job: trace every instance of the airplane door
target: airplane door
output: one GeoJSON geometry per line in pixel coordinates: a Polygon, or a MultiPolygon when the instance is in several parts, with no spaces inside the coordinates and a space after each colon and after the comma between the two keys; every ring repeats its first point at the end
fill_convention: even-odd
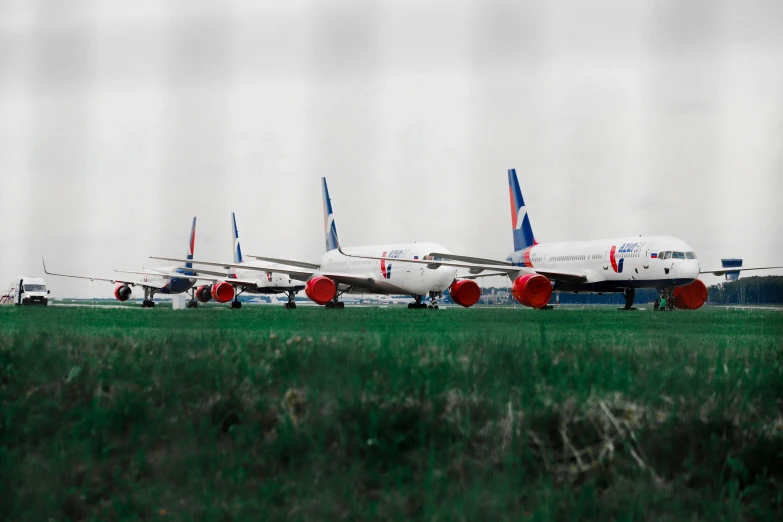
{"type": "Polygon", "coordinates": [[[603,269],[606,270],[608,269],[609,261],[609,251],[606,251],[603,260],[603,269]]]}
{"type": "Polygon", "coordinates": [[[645,253],[643,263],[643,268],[648,269],[649,267],[649,262],[651,250],[648,246],[645,251],[645,253]]]}

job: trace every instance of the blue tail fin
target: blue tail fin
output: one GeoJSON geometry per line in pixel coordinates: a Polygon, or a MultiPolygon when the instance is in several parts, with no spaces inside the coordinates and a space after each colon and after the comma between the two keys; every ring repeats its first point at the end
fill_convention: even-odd
{"type": "Polygon", "coordinates": [[[233,251],[233,260],[235,264],[243,263],[243,259],[240,242],[236,220],[235,213],[232,212],[232,229],[233,251]]]}
{"type": "Polygon", "coordinates": [[[324,218],[325,236],[326,250],[327,252],[338,249],[339,241],[334,216],[325,177],[322,177],[323,206],[324,210],[324,218]]]}
{"type": "Polygon", "coordinates": [[[514,251],[521,251],[536,244],[532,229],[520,188],[515,169],[508,169],[508,177],[512,224],[514,247],[514,251]]]}
{"type": "MultiPolygon", "coordinates": [[[[191,231],[188,245],[188,249],[186,259],[192,260],[194,256],[194,250],[196,234],[196,216],[193,219],[191,231]]],[[[191,269],[193,265],[191,262],[186,262],[184,267],[178,270],[178,272],[182,272],[192,276],[192,272],[187,271],[184,269],[191,269]]]]}

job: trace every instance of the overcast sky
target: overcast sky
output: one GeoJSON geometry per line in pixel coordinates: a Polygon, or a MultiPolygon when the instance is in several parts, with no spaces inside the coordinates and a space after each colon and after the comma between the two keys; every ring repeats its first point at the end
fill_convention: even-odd
{"type": "MultiPolygon", "coordinates": [[[[208,1],[114,0],[0,0],[0,285],[22,274],[41,275],[40,256],[45,255],[50,269],[111,278],[114,270],[154,266],[147,255],[183,256],[192,217],[198,215],[196,258],[230,260],[230,211],[236,211],[245,253],[318,261],[324,247],[319,177],[327,176],[343,244],[434,240],[456,253],[503,259],[512,248],[506,169],[517,168],[536,237],[541,242],[646,234],[672,234],[690,243],[705,266],[719,266],[722,255],[744,256],[746,265],[781,264],[783,254],[783,1],[637,1],[353,0],[208,1]]],[[[49,286],[57,296],[111,296],[109,284],[49,278],[49,286]]]]}

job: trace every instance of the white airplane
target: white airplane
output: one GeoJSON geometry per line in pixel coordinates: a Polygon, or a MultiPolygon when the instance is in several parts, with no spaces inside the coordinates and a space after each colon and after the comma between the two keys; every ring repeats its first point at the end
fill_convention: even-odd
{"type": "Polygon", "coordinates": [[[213,299],[217,302],[224,303],[231,301],[231,309],[241,309],[241,302],[237,301],[238,296],[244,293],[255,294],[268,294],[287,293],[288,299],[284,306],[288,309],[296,309],[295,299],[296,293],[305,288],[304,282],[294,280],[287,274],[266,270],[267,266],[259,263],[245,263],[241,248],[235,215],[232,211],[232,227],[233,257],[234,263],[225,268],[229,273],[199,269],[192,270],[201,279],[211,281],[209,285],[199,286],[195,291],[195,297],[199,302],[206,303],[213,299]],[[260,276],[257,267],[262,267],[264,274],[260,276]]]}
{"type": "MultiPolygon", "coordinates": [[[[644,236],[585,241],[539,244],[535,239],[514,168],[508,172],[514,251],[503,261],[458,255],[432,250],[429,254],[431,261],[413,261],[436,271],[443,267],[468,268],[473,275],[488,270],[506,274],[512,281],[512,295],[521,304],[535,308],[546,308],[554,290],[573,292],[623,292],[625,299],[625,309],[632,309],[636,288],[655,288],[667,299],[667,306],[685,309],[697,309],[707,301],[707,287],[698,278],[700,274],[721,275],[728,271],[774,269],[778,267],[702,270],[693,249],[682,240],[668,236],[644,236]]],[[[389,258],[382,255],[381,260],[389,258]]]]}
{"type": "MultiPolygon", "coordinates": [[[[431,252],[448,252],[443,246],[430,242],[381,245],[350,248],[346,253],[340,246],[334,216],[325,178],[322,179],[326,252],[318,263],[312,263],[259,256],[247,256],[269,264],[252,266],[237,263],[231,264],[193,260],[196,265],[218,266],[226,269],[243,268],[259,271],[286,274],[293,279],[305,282],[305,294],[313,301],[328,308],[344,308],[344,304],[339,299],[344,293],[411,295],[415,300],[408,308],[428,308],[421,300],[428,294],[432,301],[429,308],[437,308],[439,300],[445,290],[450,289],[451,299],[465,307],[473,306],[480,298],[480,288],[472,279],[478,275],[457,276],[456,268],[448,266],[428,267],[416,265],[419,261],[427,259],[431,252]]],[[[160,260],[181,261],[173,258],[153,257],[160,260]]]]}
{"type": "Polygon", "coordinates": [[[63,277],[86,279],[92,281],[103,281],[117,284],[114,293],[115,298],[122,302],[127,301],[132,295],[132,287],[137,286],[144,289],[144,299],[141,307],[155,307],[153,298],[156,293],[167,295],[184,293],[191,290],[191,300],[188,304],[189,309],[197,305],[192,288],[198,279],[192,271],[192,262],[194,250],[196,230],[196,217],[194,217],[191,230],[186,259],[182,260],[183,264],[139,271],[127,271],[115,270],[115,272],[127,274],[142,275],[143,279],[109,279],[48,272],[45,263],[42,257],[43,266],[45,274],[63,277]]]}

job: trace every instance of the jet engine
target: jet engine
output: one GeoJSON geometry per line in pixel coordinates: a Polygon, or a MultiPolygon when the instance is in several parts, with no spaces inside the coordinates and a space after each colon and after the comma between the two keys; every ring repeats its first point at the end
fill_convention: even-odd
{"type": "Polygon", "coordinates": [[[131,297],[132,291],[130,287],[126,285],[121,284],[116,287],[114,294],[116,299],[122,302],[127,301],[131,297]]]}
{"type": "Polygon", "coordinates": [[[211,290],[211,286],[205,285],[204,286],[200,286],[196,289],[195,296],[198,301],[202,303],[208,303],[212,298],[211,290]]]}
{"type": "Polygon", "coordinates": [[[691,310],[699,309],[706,301],[708,296],[708,292],[706,286],[702,281],[698,279],[688,285],[675,288],[673,294],[673,303],[676,308],[691,310]]]}
{"type": "Polygon", "coordinates": [[[214,300],[219,303],[226,303],[234,299],[235,293],[234,287],[230,283],[224,282],[219,282],[211,286],[211,295],[214,300]]]}
{"type": "Polygon", "coordinates": [[[333,300],[336,294],[337,289],[335,283],[329,278],[322,276],[317,276],[307,281],[305,288],[305,292],[308,298],[319,305],[324,305],[333,300]]]}
{"type": "Polygon", "coordinates": [[[552,286],[550,281],[546,277],[536,274],[526,274],[520,276],[513,282],[511,290],[513,296],[520,304],[535,308],[544,308],[548,303],[552,294],[552,286]]]}
{"type": "Polygon", "coordinates": [[[450,286],[449,293],[452,301],[464,307],[470,307],[477,303],[481,296],[481,291],[478,284],[472,280],[457,280],[450,286]]]}

